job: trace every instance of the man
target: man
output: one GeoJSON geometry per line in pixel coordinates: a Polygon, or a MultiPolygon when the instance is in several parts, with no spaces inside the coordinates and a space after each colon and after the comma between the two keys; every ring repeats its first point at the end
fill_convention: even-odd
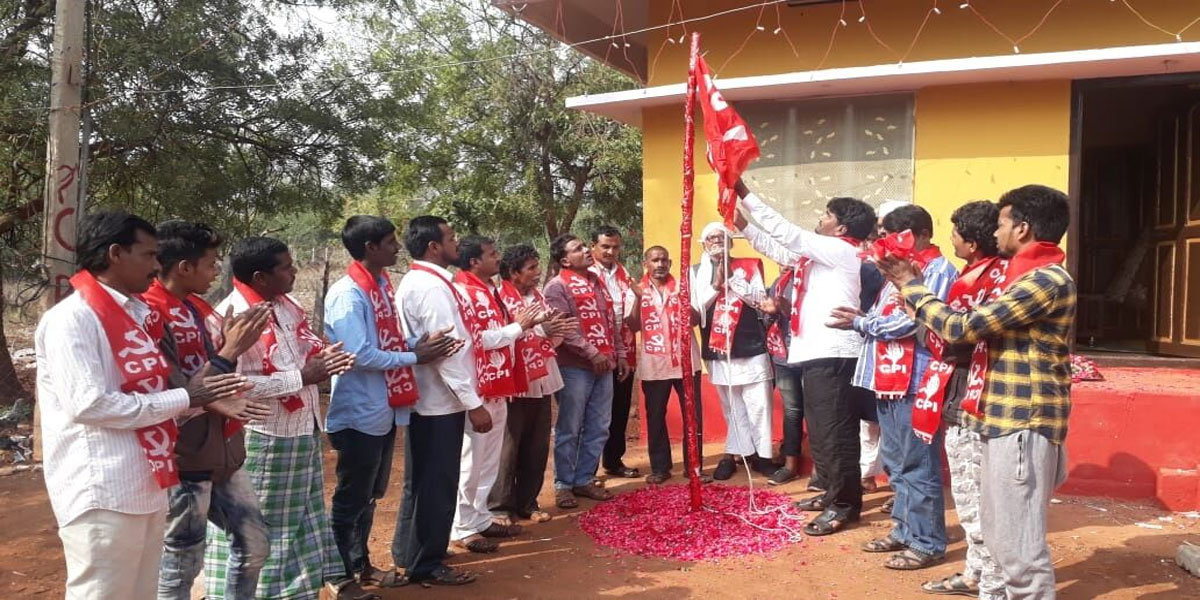
{"type": "Polygon", "coordinates": [[[98,211],[79,220],[77,256],[81,269],[70,281],[76,292],[43,314],[35,335],[38,401],[41,407],[45,481],[63,545],[67,569],[66,598],[154,598],[160,570],[167,505],[167,489],[179,482],[174,453],[175,428],[173,419],[191,408],[204,408],[235,418],[245,410],[246,402],[236,398],[247,386],[244,378],[238,374],[192,377],[182,389],[167,389],[170,366],[144,325],[151,309],[136,296],[146,291],[158,274],[156,229],[146,221],[123,211],[98,211]]]}
{"type": "Polygon", "coordinates": [[[342,241],[352,259],[347,274],[332,285],[325,299],[325,331],[330,342],[339,342],[357,358],[353,369],[333,378],[326,429],[331,444],[337,452],[337,486],[332,496],[331,523],[335,539],[347,576],[333,585],[335,594],[350,595],[357,592],[352,584],[355,578],[384,587],[398,585],[396,571],[383,571],[372,567],[367,546],[377,501],[386,493],[391,468],[396,427],[408,425],[410,410],[419,397],[412,365],[429,363],[454,353],[462,344],[440,331],[417,338],[405,339],[394,304],[393,289],[387,269],[395,265],[399,249],[394,225],[386,219],[372,216],[353,216],[348,219],[341,233],[342,241]]]}
{"type": "MultiPolygon", "coordinates": [[[[537,498],[542,488],[550,447],[551,419],[551,395],[564,387],[554,348],[560,344],[566,331],[578,326],[577,320],[557,315],[533,330],[526,332],[517,342],[515,350],[520,353],[525,366],[528,382],[526,391],[510,401],[496,482],[488,496],[488,504],[496,521],[504,525],[513,524],[518,518],[541,522],[550,521],[550,515],[540,509],[537,498]],[[555,330],[551,324],[561,320],[561,329],[555,330]]],[[[504,249],[499,268],[501,280],[500,296],[510,314],[525,310],[546,312],[550,310],[537,286],[541,279],[540,257],[532,245],[522,244],[504,249]]]]}
{"type": "MultiPolygon", "coordinates": [[[[862,547],[867,552],[900,552],[884,563],[887,568],[902,570],[926,568],[944,560],[946,543],[940,431],[934,431],[929,440],[922,440],[913,431],[914,404],[931,360],[929,347],[915,322],[905,313],[896,287],[888,284],[868,313],[849,307],[840,307],[833,310],[831,326],[855,331],[866,338],[853,377],[854,385],[874,393],[881,432],[881,454],[889,474],[889,482],[895,493],[895,506],[891,512],[893,528],[887,536],[869,542],[862,547]]],[[[912,236],[912,251],[915,259],[923,268],[923,282],[940,298],[945,298],[958,272],[931,242],[933,221],[926,209],[910,204],[893,209],[883,220],[886,234],[912,236]]]]}
{"type": "MultiPolygon", "coordinates": [[[[324,504],[324,482],[319,428],[320,417],[318,384],[351,368],[355,356],[343,351],[340,344],[328,346],[310,330],[304,310],[290,296],[297,273],[287,246],[279,240],[252,236],[233,245],[230,258],[234,289],[216,308],[220,315],[231,309],[235,315],[265,302],[271,313],[271,321],[251,348],[238,358],[238,373],[263,378],[264,396],[269,396],[270,416],[247,425],[245,469],[256,491],[269,532],[270,552],[261,574],[256,597],[278,599],[317,599],[325,582],[338,580],[346,575],[338,560],[324,504]]],[[[226,570],[227,556],[233,551],[230,537],[217,530],[206,552],[206,582],[208,598],[221,598],[231,573],[226,570]]],[[[213,319],[209,318],[210,331],[220,331],[213,319]]]]}
{"type": "MultiPolygon", "coordinates": [[[[223,596],[240,600],[253,598],[268,549],[267,527],[251,482],[242,465],[245,459],[243,423],[210,411],[191,411],[180,416],[176,455],[181,481],[169,491],[169,510],[157,596],[161,600],[189,600],[194,581],[203,565],[208,521],[235,540],[226,564],[229,574],[223,596]]],[[[169,220],[157,227],[159,276],[143,296],[152,311],[146,327],[173,368],[186,377],[235,372],[238,357],[256,343],[271,314],[264,305],[256,306],[235,317],[219,318],[201,296],[207,292],[220,272],[218,251],[223,239],[205,224],[169,220]],[[224,344],[217,350],[205,322],[210,317],[221,325],[224,344]]],[[[253,402],[247,407],[250,418],[266,418],[271,410],[265,402],[253,402]]],[[[261,397],[270,387],[259,385],[245,393],[246,398],[261,397]]]]}
{"type": "MultiPolygon", "coordinates": [[[[967,546],[964,570],[949,577],[924,583],[921,589],[929,593],[978,596],[982,600],[1001,600],[1005,598],[1003,573],[993,558],[982,536],[980,520],[980,486],[983,444],[979,434],[969,428],[962,409],[962,401],[966,393],[972,353],[975,345],[969,344],[944,345],[941,358],[935,355],[934,359],[953,366],[953,374],[941,393],[942,400],[937,405],[945,427],[944,442],[956,514],[964,531],[967,546]]],[[[953,227],[951,240],[956,256],[967,262],[962,274],[950,288],[948,302],[958,311],[974,306],[976,288],[986,281],[989,270],[1002,272],[1007,263],[999,257],[995,235],[999,210],[990,201],[974,201],[959,207],[950,217],[953,227]]],[[[939,402],[938,394],[929,399],[939,402]]],[[[936,342],[930,348],[936,350],[936,342]]]]}
{"type": "Polygon", "coordinates": [[[571,234],[563,234],[552,241],[550,249],[552,260],[562,271],[545,285],[544,294],[550,309],[578,320],[578,325],[567,331],[557,353],[564,385],[557,395],[559,412],[555,430],[555,473],[556,505],[563,509],[577,508],[579,496],[601,501],[612,499],[612,494],[593,481],[609,432],[612,410],[613,371],[625,364],[627,351],[621,338],[611,303],[603,283],[589,268],[595,260],[583,241],[571,234]]]}
{"type": "Polygon", "coordinates": [[[774,473],[772,439],[772,370],[766,343],[766,331],[759,316],[758,307],[765,295],[761,260],[729,257],[731,239],[723,224],[713,222],[703,228],[701,238],[705,255],[698,264],[692,266],[691,297],[692,308],[698,313],[701,329],[703,354],[710,380],[718,392],[728,429],[725,454],[712,474],[715,480],[728,480],[737,469],[736,459],[742,459],[753,470],[768,475],[774,473]]]}
{"type": "Polygon", "coordinates": [[[880,262],[881,271],[896,285],[919,321],[948,344],[986,342],[986,349],[976,348],[963,407],[969,427],[983,437],[981,514],[983,537],[1004,574],[1006,593],[1010,599],[1055,597],[1055,577],[1045,537],[1047,508],[1052,491],[1066,476],[1065,440],[1070,407],[1069,333],[1076,312],[1077,287],[1060,263],[1065,255],[1057,245],[1069,226],[1069,208],[1066,194],[1041,185],[1028,185],[1006,192],[1000,199],[996,237],[1001,254],[1010,259],[1003,276],[980,290],[985,298],[998,290],[1000,295],[961,313],[939,300],[919,281],[919,271],[906,261],[892,258],[880,262]],[[973,374],[985,370],[984,377],[973,374]]]}
{"type": "MultiPolygon", "coordinates": [[[[678,339],[681,330],[686,330],[689,339],[687,351],[691,353],[691,358],[697,443],[700,450],[700,470],[703,462],[702,426],[703,414],[700,392],[700,356],[692,329],[692,312],[689,307],[686,321],[681,321],[679,296],[680,292],[670,271],[672,263],[668,252],[663,246],[653,246],[644,252],[644,274],[640,285],[636,287],[639,307],[629,318],[629,326],[633,331],[641,333],[641,345],[638,352],[637,367],[641,375],[641,384],[646,407],[645,414],[651,470],[645,481],[652,485],[662,484],[670,478],[673,465],[672,452],[666,422],[667,407],[672,388],[676,392],[681,414],[686,414],[681,357],[683,351],[678,339]]],[[[691,472],[693,467],[684,442],[683,449],[685,472],[691,472]]],[[[702,482],[711,482],[712,478],[700,472],[702,482]]]]}
{"type": "MultiPolygon", "coordinates": [[[[803,404],[802,371],[798,366],[790,366],[787,361],[788,347],[791,335],[789,310],[793,288],[791,283],[796,274],[796,263],[779,263],[780,274],[767,290],[767,297],[762,304],[766,320],[768,350],[772,360],[775,374],[774,383],[780,394],[783,406],[783,438],[780,445],[780,452],[784,460],[784,464],[774,471],[768,479],[768,485],[781,485],[798,478],[801,471],[803,428],[803,404]]],[[[815,470],[809,482],[809,489],[816,491],[818,480],[815,470]]]]}
{"type": "Polygon", "coordinates": [[[458,246],[457,272],[453,280],[461,289],[460,297],[464,322],[483,351],[476,361],[476,376],[479,394],[493,424],[488,432],[466,431],[462,449],[458,489],[458,497],[451,537],[454,546],[478,553],[492,553],[499,548],[494,539],[517,536],[522,530],[519,525],[493,522],[487,500],[497,477],[506,428],[508,399],[524,393],[528,387],[523,363],[514,352],[514,342],[544,319],[544,312],[526,307],[510,315],[491,280],[499,271],[500,256],[492,239],[480,236],[467,236],[458,246]]]}
{"type": "Polygon", "coordinates": [[[813,233],[795,226],[749,191],[741,181],[735,186],[744,207],[759,226],[749,225],[739,212],[735,224],[742,229],[751,245],[777,262],[796,263],[799,276],[793,278],[788,363],[802,367],[805,417],[809,425],[810,443],[816,470],[822,477],[827,491],[798,503],[800,509],[820,512],[819,516],[804,527],[808,535],[828,535],[859,519],[862,503],[859,433],[861,416],[851,378],[862,341],[858,333],[828,327],[830,311],[840,306],[856,306],[860,303],[861,269],[858,246],[875,228],[875,211],[863,201],[851,198],[831,198],[813,233]]]}
{"type": "MultiPolygon", "coordinates": [[[[628,349],[634,348],[634,335],[625,320],[633,313],[637,301],[635,294],[636,285],[620,261],[622,238],[619,230],[611,226],[603,226],[593,232],[591,251],[595,262],[589,269],[598,276],[607,291],[623,344],[628,349]]],[[[639,470],[625,465],[623,459],[626,449],[626,433],[631,409],[634,378],[632,364],[618,361],[617,369],[613,373],[613,390],[612,413],[609,434],[603,453],[601,464],[605,473],[613,477],[634,478],[640,476],[639,470]]]]}
{"type": "Polygon", "coordinates": [[[444,564],[455,513],[465,429],[468,418],[474,433],[484,434],[492,429],[491,415],[478,394],[476,368],[481,340],[472,334],[460,310],[461,294],[451,281],[452,277],[447,268],[458,259],[457,235],[443,218],[419,215],[408,223],[403,242],[414,262],[395,293],[406,335],[420,336],[450,329],[450,336],[463,342],[458,353],[435,363],[415,366],[419,397],[411,412],[406,436],[404,495],[391,550],[396,565],[404,567],[408,580],[426,585],[463,585],[476,581],[475,573],[456,570],[444,564]]]}

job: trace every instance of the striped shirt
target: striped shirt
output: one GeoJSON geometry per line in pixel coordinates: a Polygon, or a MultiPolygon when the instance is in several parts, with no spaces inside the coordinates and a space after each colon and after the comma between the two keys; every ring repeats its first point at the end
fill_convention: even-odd
{"type": "Polygon", "coordinates": [[[1066,270],[1058,265],[1031,270],[1016,281],[996,300],[977,306],[970,312],[955,312],[919,282],[910,282],[901,289],[906,301],[915,308],[918,320],[929,327],[949,343],[972,343],[988,340],[989,362],[983,402],[983,419],[966,416],[966,425],[986,438],[999,437],[1023,430],[1031,430],[1046,436],[1054,443],[1062,443],[1066,436],[1070,407],[1071,374],[1069,351],[1069,331],[1075,316],[1077,297],[1076,285],[1066,270]]]}
{"type": "MultiPolygon", "coordinates": [[[[302,437],[311,435],[320,420],[319,393],[316,385],[302,386],[301,371],[307,361],[296,332],[304,313],[294,304],[276,298],[270,302],[274,315],[269,326],[274,328],[277,342],[276,350],[272,355],[272,361],[277,370],[269,375],[263,375],[263,359],[267,349],[261,339],[238,358],[237,372],[252,378],[255,384],[255,397],[277,399],[267,402],[273,413],[265,420],[248,422],[246,429],[274,437],[302,437]],[[304,407],[290,413],[277,398],[295,394],[303,400],[304,407]]],[[[249,308],[242,296],[234,291],[216,307],[208,321],[209,329],[213,334],[217,346],[221,346],[219,317],[232,305],[234,314],[240,314],[249,308]]]]}
{"type": "MultiPolygon", "coordinates": [[[[902,310],[897,310],[885,317],[881,315],[886,299],[896,288],[889,282],[884,286],[867,315],[854,318],[853,329],[865,337],[865,341],[860,352],[852,381],[853,385],[875,391],[875,341],[880,340],[886,341],[907,338],[918,334],[919,326],[902,310]]],[[[959,275],[957,269],[943,256],[930,261],[923,272],[925,286],[940,300],[947,298],[950,288],[959,275]]],[[[924,373],[932,359],[930,352],[921,334],[917,340],[907,395],[914,395],[917,391],[924,373]]]]}
{"type": "MultiPolygon", "coordinates": [[[[43,439],[45,479],[51,506],[59,526],[64,526],[92,508],[134,515],[154,513],[167,510],[167,492],[157,484],[134,430],[166,421],[188,409],[190,399],[184,389],[171,389],[156,393],[122,392],[123,379],[98,316],[76,292],[45,312],[35,333],[37,372],[37,400],[41,410],[41,432],[43,439]]],[[[145,303],[100,284],[137,323],[143,323],[151,310],[145,303]]]]}

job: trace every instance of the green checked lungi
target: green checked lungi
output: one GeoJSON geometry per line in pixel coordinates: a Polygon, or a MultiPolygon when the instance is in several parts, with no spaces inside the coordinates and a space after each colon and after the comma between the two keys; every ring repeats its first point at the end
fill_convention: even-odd
{"type": "MultiPolygon", "coordinates": [[[[275,600],[317,600],[325,581],[341,577],[344,571],[333,537],[325,507],[320,433],[299,437],[275,437],[247,430],[245,470],[256,492],[269,532],[270,552],[260,576],[256,598],[275,600]]],[[[205,560],[206,596],[210,599],[224,599],[225,583],[231,539],[220,529],[209,523],[205,560]]]]}

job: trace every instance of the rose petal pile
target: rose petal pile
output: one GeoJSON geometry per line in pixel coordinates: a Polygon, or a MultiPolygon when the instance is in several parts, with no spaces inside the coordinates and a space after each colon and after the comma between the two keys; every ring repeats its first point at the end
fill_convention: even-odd
{"type": "Polygon", "coordinates": [[[755,512],[749,511],[750,489],[743,487],[733,487],[716,484],[704,487],[704,507],[711,510],[690,511],[687,485],[646,487],[630,493],[619,495],[581,515],[579,519],[580,528],[598,544],[641,556],[665,558],[686,561],[702,561],[742,555],[772,553],[790,543],[789,531],[794,531],[803,524],[802,514],[792,507],[792,500],[785,495],[765,490],[754,490],[755,512]]]}

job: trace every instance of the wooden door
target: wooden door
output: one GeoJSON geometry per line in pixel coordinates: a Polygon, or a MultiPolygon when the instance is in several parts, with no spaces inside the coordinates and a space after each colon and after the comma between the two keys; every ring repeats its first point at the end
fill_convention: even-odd
{"type": "Polygon", "coordinates": [[[1154,228],[1152,251],[1154,274],[1153,329],[1150,348],[1153,352],[1177,356],[1200,357],[1200,103],[1193,103],[1159,119],[1155,200],[1152,212],[1154,228]]]}

